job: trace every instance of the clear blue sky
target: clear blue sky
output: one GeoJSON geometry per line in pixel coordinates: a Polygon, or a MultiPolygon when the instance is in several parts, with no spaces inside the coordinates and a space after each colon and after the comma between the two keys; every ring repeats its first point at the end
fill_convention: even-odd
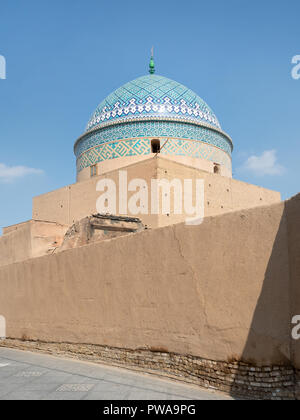
{"type": "Polygon", "coordinates": [[[0,55],[5,56],[7,64],[7,80],[0,80],[0,227],[19,222],[31,218],[31,197],[75,182],[75,162],[72,144],[83,131],[90,116],[100,101],[113,90],[128,81],[147,73],[150,47],[154,44],[157,73],[181,82],[199,94],[215,112],[224,130],[230,134],[235,144],[233,158],[234,176],[245,181],[280,191],[284,199],[300,191],[300,81],[291,77],[292,57],[300,53],[300,0],[225,0],[203,1],[153,0],[149,1],[53,0],[11,0],[0,5],[0,55]],[[35,173],[17,166],[42,170],[35,173]]]}

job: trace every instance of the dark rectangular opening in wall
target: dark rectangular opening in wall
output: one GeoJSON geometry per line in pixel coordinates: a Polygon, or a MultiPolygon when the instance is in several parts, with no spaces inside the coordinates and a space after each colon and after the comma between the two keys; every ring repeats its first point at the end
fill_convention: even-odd
{"type": "Polygon", "coordinates": [[[159,153],[160,153],[160,140],[156,139],[152,139],[154,140],[151,140],[151,152],[156,154],[159,153]]]}
{"type": "Polygon", "coordinates": [[[90,176],[92,177],[97,176],[97,165],[92,165],[90,168],[90,176]]]}
{"type": "Polygon", "coordinates": [[[219,174],[221,173],[221,169],[220,164],[214,163],[214,172],[215,174],[219,174]]]}

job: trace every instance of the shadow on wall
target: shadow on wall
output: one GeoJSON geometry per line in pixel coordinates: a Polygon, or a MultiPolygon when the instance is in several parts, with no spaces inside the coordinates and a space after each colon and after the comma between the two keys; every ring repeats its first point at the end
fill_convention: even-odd
{"type": "Polygon", "coordinates": [[[300,314],[300,194],[285,203],[282,217],[266,271],[263,286],[255,310],[247,340],[241,358],[242,365],[235,375],[231,389],[231,394],[235,395],[243,388],[244,393],[254,397],[265,398],[289,398],[297,396],[300,400],[299,383],[297,389],[297,376],[300,372],[300,340],[294,340],[291,333],[293,328],[292,321],[293,316],[300,314]],[[246,375],[243,363],[250,365],[246,375]],[[260,360],[259,366],[256,360],[260,360]]]}

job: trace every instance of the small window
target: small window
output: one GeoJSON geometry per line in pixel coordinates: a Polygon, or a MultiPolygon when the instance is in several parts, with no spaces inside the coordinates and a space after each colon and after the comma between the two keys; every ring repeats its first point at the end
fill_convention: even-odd
{"type": "Polygon", "coordinates": [[[156,154],[159,153],[160,153],[160,140],[156,139],[155,139],[151,141],[151,152],[156,154]]]}
{"type": "Polygon", "coordinates": [[[90,168],[90,173],[91,177],[93,177],[97,176],[97,165],[92,165],[90,168]]]}
{"type": "Polygon", "coordinates": [[[221,172],[221,168],[219,164],[214,163],[214,173],[216,174],[220,174],[221,172]]]}

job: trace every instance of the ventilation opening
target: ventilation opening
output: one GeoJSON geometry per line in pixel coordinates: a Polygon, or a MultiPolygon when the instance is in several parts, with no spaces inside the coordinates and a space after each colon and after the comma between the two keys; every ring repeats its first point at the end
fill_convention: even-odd
{"type": "Polygon", "coordinates": [[[215,163],[214,166],[214,173],[216,174],[220,174],[221,173],[221,169],[220,165],[215,163]]]}
{"type": "Polygon", "coordinates": [[[151,141],[151,152],[156,154],[159,153],[160,153],[160,140],[156,139],[151,141]]]}
{"type": "Polygon", "coordinates": [[[93,177],[97,176],[97,165],[92,165],[90,168],[90,176],[93,177]]]}

